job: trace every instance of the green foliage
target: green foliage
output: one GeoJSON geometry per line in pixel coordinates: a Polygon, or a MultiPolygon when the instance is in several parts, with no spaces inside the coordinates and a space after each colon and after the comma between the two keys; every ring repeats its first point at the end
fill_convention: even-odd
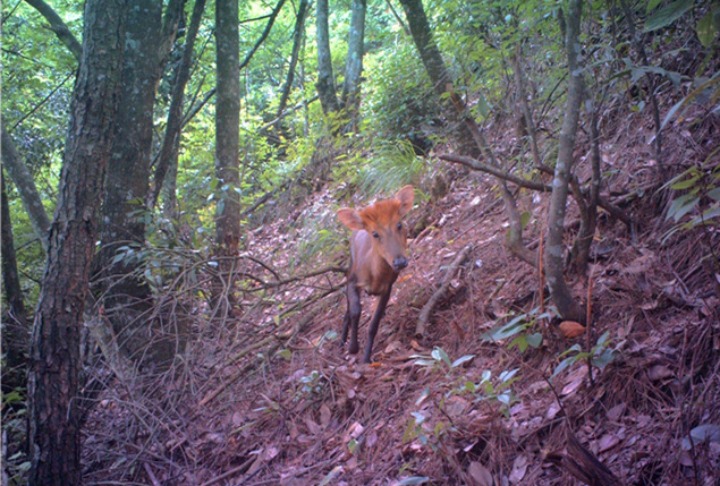
{"type": "Polygon", "coordinates": [[[410,143],[403,141],[382,141],[377,144],[373,155],[359,167],[356,181],[363,194],[369,195],[389,194],[408,183],[418,183],[427,170],[427,162],[422,158],[416,156],[410,143]]]}
{"type": "Polygon", "coordinates": [[[528,312],[514,317],[506,323],[500,324],[482,335],[482,340],[486,342],[498,342],[513,338],[507,345],[508,349],[517,347],[519,352],[523,354],[530,346],[534,349],[539,348],[542,343],[542,334],[539,332],[531,332],[538,320],[551,317],[550,312],[540,313],[538,307],[528,312]]]}
{"type": "Polygon", "coordinates": [[[571,347],[562,353],[559,357],[567,356],[558,365],[555,369],[551,377],[555,377],[564,371],[570,368],[578,362],[584,362],[589,358],[592,365],[601,370],[614,360],[616,353],[615,349],[610,348],[609,331],[605,331],[598,339],[596,343],[590,351],[582,351],[581,344],[576,344],[571,347]]]}
{"type": "Polygon", "coordinates": [[[680,224],[675,225],[663,238],[663,244],[672,235],[681,230],[687,230],[700,226],[720,226],[720,164],[710,164],[720,151],[720,147],[713,150],[701,167],[695,166],[691,167],[665,184],[663,188],[669,187],[676,191],[681,191],[685,193],[674,198],[668,210],[666,218],[680,224]],[[692,218],[682,223],[679,222],[690,214],[695,214],[692,218]]]}

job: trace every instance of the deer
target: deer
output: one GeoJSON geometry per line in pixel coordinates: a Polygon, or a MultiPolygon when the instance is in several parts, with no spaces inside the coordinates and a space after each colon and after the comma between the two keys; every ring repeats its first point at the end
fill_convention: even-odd
{"type": "Polygon", "coordinates": [[[338,210],[337,216],[341,223],[353,231],[350,239],[351,261],[347,276],[347,310],[344,317],[341,343],[343,347],[346,341],[351,328],[349,354],[355,354],[359,351],[358,338],[358,327],[362,309],[360,295],[361,289],[371,296],[379,296],[370,325],[362,363],[370,363],[373,343],[390,297],[392,288],[400,273],[408,264],[406,253],[407,249],[407,227],[401,220],[412,209],[414,198],[414,188],[410,184],[400,189],[394,198],[377,201],[372,205],[360,210],[345,208],[338,210]]]}

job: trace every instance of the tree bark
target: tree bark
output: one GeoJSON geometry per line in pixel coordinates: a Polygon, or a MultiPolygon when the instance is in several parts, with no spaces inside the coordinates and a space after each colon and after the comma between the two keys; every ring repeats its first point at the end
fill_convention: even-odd
{"type": "Polygon", "coordinates": [[[419,54],[436,92],[443,99],[448,99],[450,103],[448,112],[453,122],[458,125],[452,132],[452,136],[456,145],[461,153],[477,158],[481,152],[481,142],[476,139],[479,133],[477,126],[466,111],[464,103],[460,97],[454,90],[451,77],[446,67],[441,54],[434,40],[421,0],[400,0],[405,11],[411,33],[419,54]]]}
{"type": "Polygon", "coordinates": [[[297,13],[293,37],[293,45],[290,63],[285,84],[282,90],[280,102],[276,113],[276,117],[279,121],[286,107],[287,103],[294,79],[295,71],[297,64],[304,34],[304,28],[308,5],[308,0],[300,0],[300,2],[297,13]]]}
{"type": "Polygon", "coordinates": [[[544,256],[547,281],[551,296],[562,318],[567,320],[582,321],[583,317],[581,309],[575,300],[564,278],[564,225],[569,184],[572,173],[573,153],[581,103],[583,95],[583,79],[579,67],[580,46],[578,41],[582,6],[581,0],[571,0],[567,17],[566,51],[568,60],[569,82],[565,114],[560,135],[558,156],[553,181],[553,190],[551,194],[548,221],[548,231],[544,256]]]}
{"type": "Polygon", "coordinates": [[[317,0],[316,21],[318,60],[318,80],[316,86],[320,99],[324,115],[337,111],[341,108],[337,96],[337,92],[333,72],[329,39],[328,10],[328,0],[317,0]]]}
{"type": "Polygon", "coordinates": [[[7,305],[2,316],[3,324],[2,345],[5,356],[2,378],[2,392],[6,393],[25,384],[26,368],[26,351],[29,347],[29,337],[26,308],[18,274],[12,227],[4,176],[0,182],[1,188],[1,198],[0,203],[1,209],[0,222],[2,237],[1,247],[2,255],[1,263],[3,288],[5,292],[7,305]]]}
{"type": "Polygon", "coordinates": [[[101,249],[98,260],[101,289],[104,295],[103,302],[107,318],[112,324],[120,346],[129,356],[141,356],[147,344],[148,321],[138,317],[150,308],[151,291],[142,275],[137,275],[138,261],[114,260],[119,248],[128,245],[138,248],[145,243],[145,218],[144,209],[149,187],[150,160],[153,130],[153,113],[155,98],[155,87],[160,75],[160,51],[162,20],[162,0],[129,0],[124,58],[120,90],[120,101],[114,127],[113,150],[108,168],[102,212],[101,249]]]}
{"type": "Polygon", "coordinates": [[[346,60],[345,75],[342,98],[344,106],[349,110],[350,122],[353,127],[356,125],[360,99],[360,84],[363,65],[364,45],[364,34],[366,10],[366,0],[352,0],[352,12],[348,42],[348,52],[346,60]]]}
{"type": "Polygon", "coordinates": [[[155,168],[154,181],[154,187],[148,207],[154,208],[162,191],[165,199],[173,202],[164,207],[166,215],[173,216],[175,212],[174,184],[172,184],[173,194],[170,194],[165,182],[166,176],[170,170],[171,175],[176,175],[176,170],[172,166],[177,166],[178,160],[179,139],[182,126],[184,95],[185,89],[190,77],[190,71],[195,42],[204,10],[206,0],[196,0],[194,5],[183,53],[174,84],[165,133],[155,168]]]}
{"type": "MultiPolygon", "coordinates": [[[[216,43],[217,89],[216,112],[216,157],[215,166],[218,185],[216,192],[216,254],[219,258],[219,279],[216,279],[213,291],[213,301],[232,305],[232,288],[235,257],[237,256],[240,234],[240,205],[239,196],[236,190],[239,185],[239,168],[238,164],[239,144],[239,111],[240,105],[239,58],[238,0],[218,0],[216,6],[216,43]],[[227,295],[228,299],[223,299],[221,295],[227,295]]],[[[223,306],[223,315],[229,310],[229,306],[223,306]]]]}
{"type": "Polygon", "coordinates": [[[2,154],[3,164],[19,193],[21,200],[30,220],[32,226],[35,233],[41,241],[44,251],[47,252],[48,246],[48,233],[50,226],[50,221],[46,212],[32,176],[26,165],[21,161],[12,139],[3,125],[1,129],[2,131],[2,154]]]}
{"type": "Polygon", "coordinates": [[[126,2],[122,0],[87,0],[85,7],[85,31],[82,56],[70,111],[71,115],[61,174],[59,202],[50,231],[48,258],[35,318],[30,359],[29,384],[29,440],[31,460],[29,485],[73,485],[81,483],[79,410],[77,400],[80,389],[80,333],[95,240],[98,203],[102,198],[104,176],[111,153],[114,121],[117,109],[124,40],[126,2]]]}

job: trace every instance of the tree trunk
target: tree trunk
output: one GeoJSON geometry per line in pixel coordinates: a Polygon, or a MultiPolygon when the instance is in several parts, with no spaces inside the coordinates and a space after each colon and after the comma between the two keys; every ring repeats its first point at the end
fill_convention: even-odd
{"type": "Polygon", "coordinates": [[[171,102],[168,115],[165,133],[155,168],[154,187],[148,207],[152,209],[157,203],[160,193],[163,193],[164,202],[163,206],[166,216],[175,216],[175,179],[177,172],[179,141],[183,118],[184,92],[190,77],[190,71],[195,42],[204,10],[206,0],[196,0],[194,6],[182,56],[173,87],[171,102]],[[168,172],[172,176],[173,181],[165,182],[168,172]]]}
{"type": "Polygon", "coordinates": [[[3,125],[1,129],[2,131],[2,153],[3,165],[7,171],[19,193],[21,200],[29,218],[34,231],[42,243],[43,248],[47,253],[48,245],[48,233],[50,226],[50,222],[32,176],[26,165],[21,161],[12,139],[3,125]]]}
{"type": "Polygon", "coordinates": [[[6,393],[25,384],[26,368],[26,351],[29,347],[29,338],[27,318],[23,295],[18,274],[12,227],[4,177],[0,180],[1,190],[1,198],[0,203],[1,209],[0,222],[2,237],[1,247],[2,257],[1,262],[3,287],[6,297],[7,306],[2,315],[3,326],[2,337],[2,345],[5,356],[2,377],[2,392],[6,393]]]}
{"type": "Polygon", "coordinates": [[[354,128],[357,122],[357,118],[360,100],[360,84],[363,64],[364,46],[364,35],[366,8],[366,0],[352,0],[352,12],[348,42],[348,52],[346,60],[345,74],[345,78],[342,97],[344,106],[348,109],[350,118],[350,124],[354,128]]]}
{"type": "Polygon", "coordinates": [[[120,347],[129,355],[142,356],[148,340],[149,320],[139,318],[151,308],[151,292],[142,275],[136,275],[138,266],[136,261],[114,260],[119,248],[128,245],[139,249],[145,242],[145,203],[149,187],[150,158],[153,130],[153,114],[156,83],[159,77],[159,46],[162,23],[162,0],[129,0],[126,34],[129,41],[125,43],[120,99],[114,130],[113,150],[108,169],[102,213],[101,248],[98,262],[101,288],[104,295],[103,303],[107,317],[112,324],[120,347]]]}
{"type": "Polygon", "coordinates": [[[460,152],[475,158],[479,157],[481,153],[480,147],[481,143],[476,140],[478,132],[477,126],[466,111],[464,103],[452,86],[452,78],[447,70],[439,50],[432,37],[432,33],[421,0],[401,0],[412,36],[422,61],[437,93],[443,99],[449,99],[451,107],[448,111],[453,122],[459,125],[451,132],[455,144],[460,152]]]}
{"type": "Polygon", "coordinates": [[[240,205],[239,196],[236,190],[239,185],[239,168],[238,164],[239,144],[239,106],[240,102],[239,57],[238,0],[218,0],[216,6],[216,48],[217,84],[216,117],[216,174],[218,185],[216,192],[216,253],[220,264],[218,268],[219,276],[215,281],[213,292],[213,301],[223,303],[222,314],[226,313],[232,305],[232,288],[235,259],[238,251],[240,232],[240,205]]]}
{"type": "Polygon", "coordinates": [[[294,79],[295,71],[299,56],[300,49],[302,46],[302,40],[304,36],[304,27],[308,4],[308,0],[300,0],[300,2],[297,13],[293,39],[293,46],[291,58],[286,81],[281,93],[281,97],[276,114],[278,121],[278,125],[287,103],[294,79]]]}
{"type": "Polygon", "coordinates": [[[34,324],[29,373],[29,438],[31,461],[29,485],[75,485],[81,483],[79,417],[77,401],[80,388],[80,332],[95,239],[98,201],[102,200],[103,181],[110,156],[121,74],[125,24],[126,2],[121,0],[87,0],[85,6],[83,51],[70,112],[71,116],[60,181],[58,206],[50,232],[48,258],[34,324]]]}
{"type": "Polygon", "coordinates": [[[317,0],[316,21],[318,60],[318,80],[316,86],[320,99],[324,115],[337,111],[341,108],[337,96],[337,92],[333,72],[329,39],[328,10],[328,0],[317,0]]]}
{"type": "Polygon", "coordinates": [[[564,226],[567,198],[573,163],[573,153],[581,103],[583,94],[583,81],[579,66],[578,55],[581,49],[578,41],[581,11],[581,0],[571,0],[567,17],[566,49],[568,58],[569,84],[565,114],[560,135],[558,156],[555,171],[549,209],[547,242],[545,248],[545,266],[548,285],[551,296],[563,319],[583,321],[582,312],[565,281],[564,274],[564,226]]]}

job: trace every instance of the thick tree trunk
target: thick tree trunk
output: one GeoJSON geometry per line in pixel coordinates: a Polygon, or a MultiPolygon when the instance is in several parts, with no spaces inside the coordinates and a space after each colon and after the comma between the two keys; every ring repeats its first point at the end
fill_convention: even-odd
{"type": "Polygon", "coordinates": [[[35,319],[30,359],[29,386],[29,439],[31,459],[30,485],[75,485],[81,483],[79,417],[78,396],[80,389],[80,333],[95,240],[98,203],[102,198],[103,181],[111,152],[114,119],[116,115],[123,53],[126,2],[121,0],[86,0],[85,9],[83,52],[70,113],[71,117],[60,182],[58,207],[50,231],[48,259],[35,319]]]}
{"type": "Polygon", "coordinates": [[[34,231],[42,243],[43,248],[47,253],[48,243],[48,233],[50,226],[50,221],[43,205],[35,184],[34,180],[27,167],[21,160],[11,137],[7,132],[4,125],[2,127],[2,156],[3,164],[19,193],[21,200],[29,218],[34,231]]]}
{"type": "MultiPolygon", "coordinates": [[[[239,104],[240,100],[239,61],[238,0],[218,0],[216,6],[216,52],[217,82],[216,119],[216,176],[218,180],[216,195],[217,208],[215,217],[216,231],[216,254],[220,260],[219,275],[215,282],[213,293],[213,301],[232,305],[233,299],[231,290],[234,278],[234,266],[239,244],[240,232],[240,205],[239,196],[236,190],[239,185],[239,167],[238,163],[239,143],[239,104]]],[[[229,310],[229,306],[223,305],[223,315],[229,310]]]]}
{"type": "Polygon", "coordinates": [[[547,280],[551,296],[562,318],[577,321],[582,321],[582,311],[573,296],[564,278],[564,225],[569,184],[572,172],[574,147],[583,93],[583,81],[578,59],[580,48],[578,40],[579,35],[581,11],[581,0],[571,0],[567,17],[566,49],[568,58],[569,84],[565,114],[560,135],[558,156],[553,180],[548,219],[548,232],[544,258],[547,280]]]}
{"type": "Polygon", "coordinates": [[[7,305],[2,314],[2,346],[5,357],[2,376],[2,392],[6,393],[25,384],[26,370],[26,351],[29,347],[29,336],[26,310],[22,291],[18,274],[12,227],[4,177],[1,181],[1,197],[0,204],[1,208],[0,223],[2,236],[1,249],[2,282],[5,293],[7,305]]]}
{"type": "Polygon", "coordinates": [[[337,112],[340,108],[340,104],[337,97],[337,92],[333,72],[329,39],[328,10],[328,0],[317,0],[316,21],[318,60],[318,80],[316,86],[320,99],[323,111],[326,115],[333,112],[337,112]]]}
{"type": "Polygon", "coordinates": [[[345,74],[345,78],[342,97],[344,106],[348,109],[352,126],[356,125],[360,99],[360,84],[363,65],[364,45],[364,34],[366,10],[366,0],[352,0],[352,12],[348,42],[348,52],[346,60],[345,74]]]}
{"type": "Polygon", "coordinates": [[[150,158],[153,130],[153,112],[155,97],[155,86],[160,74],[158,46],[161,42],[162,0],[129,0],[128,5],[127,27],[119,106],[114,129],[113,151],[108,168],[102,213],[101,248],[99,259],[100,286],[104,292],[103,303],[107,317],[112,324],[120,346],[128,355],[142,355],[148,341],[149,329],[148,320],[139,317],[151,307],[151,292],[142,275],[135,275],[138,266],[137,262],[114,261],[119,248],[128,245],[141,248],[145,240],[145,216],[143,211],[149,187],[150,158]]]}

